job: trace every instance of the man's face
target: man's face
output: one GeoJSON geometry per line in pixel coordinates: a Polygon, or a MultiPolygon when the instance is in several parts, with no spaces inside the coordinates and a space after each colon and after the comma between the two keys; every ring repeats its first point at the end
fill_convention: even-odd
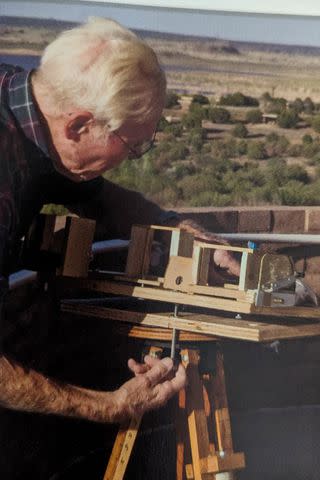
{"type": "Polygon", "coordinates": [[[140,125],[130,121],[127,122],[114,133],[110,132],[103,133],[99,127],[92,125],[82,134],[77,142],[73,142],[68,155],[68,148],[63,156],[61,154],[61,161],[64,168],[65,175],[75,181],[81,181],[93,179],[106,171],[118,166],[128,155],[132,149],[138,152],[140,147],[143,143],[152,139],[158,123],[160,115],[156,114],[151,120],[144,124],[140,125]]]}

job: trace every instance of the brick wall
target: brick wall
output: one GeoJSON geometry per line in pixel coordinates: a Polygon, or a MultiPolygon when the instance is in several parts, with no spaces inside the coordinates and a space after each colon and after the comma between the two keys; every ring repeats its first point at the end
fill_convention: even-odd
{"type": "Polygon", "coordinates": [[[257,233],[264,233],[268,232],[279,233],[301,233],[320,234],[320,207],[227,207],[217,208],[213,207],[189,208],[185,208],[177,209],[182,216],[186,218],[193,218],[202,224],[207,228],[214,231],[224,233],[244,233],[248,232],[257,233]]]}

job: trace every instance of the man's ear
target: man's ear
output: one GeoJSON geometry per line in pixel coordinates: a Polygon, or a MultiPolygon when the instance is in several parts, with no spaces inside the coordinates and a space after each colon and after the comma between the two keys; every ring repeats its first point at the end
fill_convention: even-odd
{"type": "Polygon", "coordinates": [[[93,121],[93,117],[92,113],[84,111],[78,112],[70,113],[65,125],[65,135],[67,139],[75,141],[79,141],[82,134],[88,131],[90,125],[93,121]]]}

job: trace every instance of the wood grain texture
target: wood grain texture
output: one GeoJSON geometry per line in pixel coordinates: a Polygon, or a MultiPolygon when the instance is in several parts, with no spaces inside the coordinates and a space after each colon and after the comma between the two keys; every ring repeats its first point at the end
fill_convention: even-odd
{"type": "Polygon", "coordinates": [[[227,318],[217,315],[213,315],[186,313],[173,319],[172,313],[144,313],[97,306],[70,304],[66,302],[62,302],[61,307],[62,311],[71,313],[77,315],[99,318],[107,320],[114,320],[129,323],[159,327],[170,329],[174,327],[185,331],[205,334],[212,336],[258,342],[270,341],[280,339],[291,339],[305,337],[320,336],[320,323],[316,322],[310,323],[285,322],[284,319],[279,320],[280,323],[275,323],[275,319],[269,318],[268,323],[257,321],[253,318],[249,320],[240,320],[233,318],[227,318]]]}

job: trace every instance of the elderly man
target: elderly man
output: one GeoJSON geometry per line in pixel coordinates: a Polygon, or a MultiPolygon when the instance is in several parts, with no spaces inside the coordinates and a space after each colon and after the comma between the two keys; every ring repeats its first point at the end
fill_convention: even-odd
{"type": "MultiPolygon", "coordinates": [[[[17,241],[24,235],[33,218],[46,203],[65,204],[73,212],[97,220],[100,231],[107,230],[117,236],[128,236],[133,223],[158,223],[182,226],[208,241],[214,238],[191,222],[180,222],[179,217],[172,212],[166,212],[137,193],[125,190],[103,179],[100,174],[116,166],[127,157],[141,157],[151,146],[165,100],[165,78],[154,52],[131,32],[111,20],[95,19],[84,25],[63,33],[45,50],[38,70],[29,72],[3,64],[0,71],[1,103],[0,136],[2,154],[0,180],[0,231],[2,286],[2,299],[5,293],[6,277],[15,254],[17,241]]],[[[156,360],[146,357],[144,365],[129,359],[129,367],[136,376],[113,392],[95,391],[57,382],[23,366],[6,357],[4,351],[0,361],[0,405],[12,409],[77,417],[99,422],[116,422],[162,405],[185,385],[185,371],[181,365],[175,373],[170,359],[156,360]]],[[[236,274],[238,265],[223,251],[216,251],[214,262],[236,274]]]]}

